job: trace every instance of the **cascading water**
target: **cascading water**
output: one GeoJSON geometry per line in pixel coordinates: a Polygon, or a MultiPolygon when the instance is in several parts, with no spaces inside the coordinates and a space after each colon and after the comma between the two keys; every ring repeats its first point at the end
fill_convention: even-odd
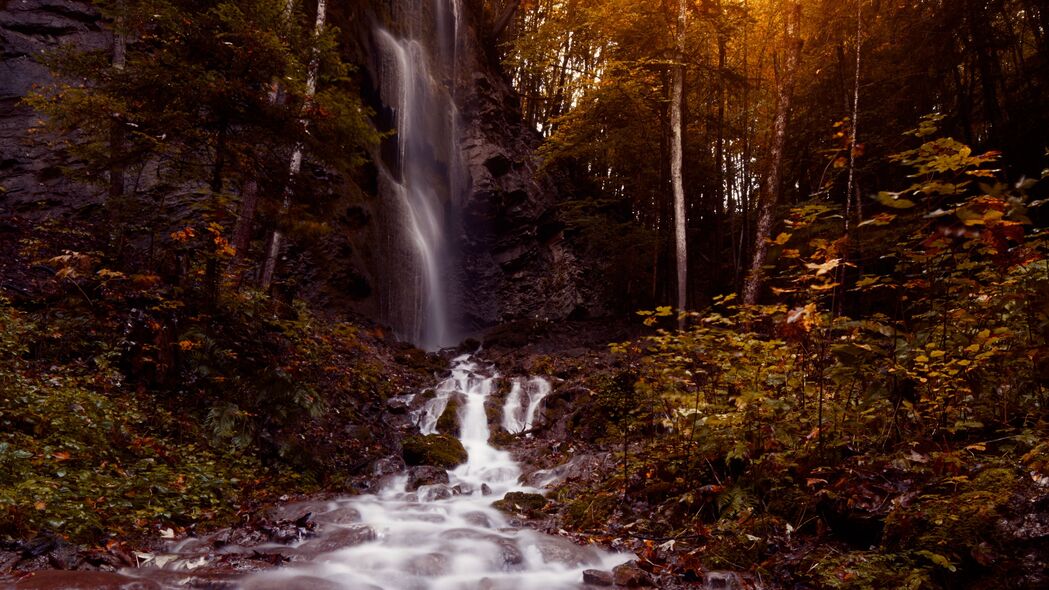
{"type": "Polygon", "coordinates": [[[536,415],[541,403],[551,390],[551,383],[542,377],[533,377],[528,379],[518,378],[513,380],[511,391],[508,395],[503,410],[503,428],[512,434],[517,434],[530,431],[534,426],[536,415]]]}
{"type": "Polygon", "coordinates": [[[378,494],[331,501],[312,516],[323,528],[319,537],[301,542],[298,549],[312,561],[250,577],[241,585],[245,590],[265,588],[323,588],[403,590],[547,590],[583,588],[582,571],[590,568],[609,570],[629,557],[575,544],[566,539],[523,529],[511,528],[505,516],[490,505],[510,491],[540,491],[519,485],[520,468],[507,451],[495,449],[487,442],[490,435],[485,405],[498,376],[490,369],[466,356],[456,359],[450,376],[437,387],[437,395],[416,413],[422,431],[432,431],[450,398],[459,396],[460,439],[470,455],[468,461],[450,472],[448,484],[423,485],[409,492],[407,473],[392,478],[378,494]],[[352,539],[354,543],[340,549],[338,539],[352,539]]]}
{"type": "Polygon", "coordinates": [[[396,143],[392,162],[380,160],[379,191],[384,200],[382,213],[385,236],[384,285],[380,294],[382,315],[404,339],[431,350],[453,343],[456,335],[448,304],[454,286],[448,278],[456,275],[455,255],[447,237],[457,225],[450,213],[466,185],[466,171],[460,151],[458,111],[455,99],[460,48],[464,44],[460,0],[432,0],[432,10],[418,0],[396,1],[394,19],[402,29],[395,33],[381,27],[374,30],[382,61],[378,72],[382,102],[391,109],[396,143]]]}

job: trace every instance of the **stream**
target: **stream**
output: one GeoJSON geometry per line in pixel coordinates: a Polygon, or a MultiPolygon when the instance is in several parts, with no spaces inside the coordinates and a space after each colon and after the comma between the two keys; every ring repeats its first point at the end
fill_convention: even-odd
{"type": "MultiPolygon", "coordinates": [[[[435,433],[437,421],[453,398],[459,403],[460,439],[469,454],[467,462],[448,472],[448,483],[430,483],[413,489],[410,480],[420,467],[387,477],[377,493],[283,507],[286,514],[311,512],[316,534],[289,544],[271,544],[245,548],[232,544],[220,550],[224,553],[266,552],[293,557],[285,567],[243,575],[230,572],[223,575],[220,587],[248,590],[304,589],[329,590],[564,590],[585,588],[582,575],[586,569],[609,570],[635,556],[576,544],[568,539],[516,526],[491,504],[512,491],[540,493],[540,489],[519,484],[522,469],[508,451],[493,448],[485,405],[499,378],[494,369],[466,355],[454,359],[451,374],[436,387],[434,396],[413,412],[422,433],[435,433]]],[[[213,554],[206,539],[191,538],[172,543],[168,552],[150,556],[149,567],[123,569],[121,584],[23,586],[57,588],[181,588],[196,571],[207,570],[213,554]]],[[[551,388],[542,378],[515,379],[503,409],[503,426],[515,433],[531,429],[541,401],[551,388]]]]}

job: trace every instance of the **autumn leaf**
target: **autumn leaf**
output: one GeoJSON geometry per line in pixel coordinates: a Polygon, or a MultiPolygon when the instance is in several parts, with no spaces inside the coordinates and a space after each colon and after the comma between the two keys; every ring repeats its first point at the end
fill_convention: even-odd
{"type": "Polygon", "coordinates": [[[811,263],[806,263],[805,265],[808,269],[816,271],[816,275],[819,276],[829,273],[841,264],[841,259],[833,259],[821,264],[811,263]]]}

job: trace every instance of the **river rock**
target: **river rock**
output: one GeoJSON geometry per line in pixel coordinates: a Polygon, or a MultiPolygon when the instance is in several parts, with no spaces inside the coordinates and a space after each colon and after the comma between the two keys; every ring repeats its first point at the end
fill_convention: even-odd
{"type": "Polygon", "coordinates": [[[450,498],[454,495],[451,489],[447,485],[441,484],[434,484],[436,485],[421,486],[418,491],[420,501],[425,502],[432,502],[438,500],[442,500],[450,498]]]}
{"type": "Polygon", "coordinates": [[[459,440],[451,436],[439,434],[411,436],[404,439],[402,455],[407,465],[415,466],[422,465],[429,465],[451,469],[467,461],[468,457],[467,452],[459,440]]]}
{"type": "Polygon", "coordinates": [[[20,581],[13,587],[17,590],[159,590],[163,587],[156,582],[145,579],[134,578],[114,573],[86,571],[66,571],[48,570],[33,573],[20,581]]]}
{"type": "Polygon", "coordinates": [[[741,590],[747,587],[738,573],[729,571],[711,571],[703,574],[703,585],[704,590],[741,590]]]}
{"type": "Polygon", "coordinates": [[[416,491],[422,486],[426,486],[438,484],[445,484],[449,483],[449,476],[445,469],[428,465],[422,465],[413,467],[408,470],[408,481],[406,487],[406,491],[416,491]]]}
{"type": "Polygon", "coordinates": [[[302,557],[311,558],[318,555],[335,551],[375,540],[377,536],[375,530],[368,526],[359,525],[348,527],[330,527],[323,534],[300,545],[297,552],[302,557]]]}
{"type": "Polygon", "coordinates": [[[583,572],[583,583],[596,586],[612,586],[614,582],[612,573],[607,571],[590,569],[583,572]]]}
{"type": "Polygon", "coordinates": [[[492,506],[496,508],[507,512],[520,513],[530,516],[538,515],[547,502],[546,498],[541,494],[522,492],[510,492],[505,495],[503,499],[493,502],[492,506]]]}
{"type": "Polygon", "coordinates": [[[655,583],[650,575],[639,567],[636,561],[632,561],[620,565],[613,569],[613,577],[615,585],[629,588],[644,587],[655,587],[655,583]]]}
{"type": "MultiPolygon", "coordinates": [[[[243,590],[346,590],[348,586],[329,580],[313,576],[299,575],[274,579],[249,579],[239,587],[243,590]]],[[[373,586],[349,586],[354,590],[379,589],[373,586]]]]}
{"type": "Polygon", "coordinates": [[[452,529],[441,534],[441,537],[448,539],[469,539],[489,543],[498,549],[498,558],[503,569],[515,569],[524,563],[524,556],[515,540],[493,533],[468,529],[452,529]]]}
{"type": "Polygon", "coordinates": [[[416,576],[429,577],[434,577],[446,574],[448,572],[450,559],[448,555],[440,553],[428,553],[428,554],[417,556],[410,559],[405,565],[405,571],[416,576]]]}
{"type": "Polygon", "coordinates": [[[488,515],[483,512],[475,511],[474,512],[470,512],[463,515],[463,519],[470,524],[482,528],[492,528],[492,523],[488,515]]]}
{"type": "Polygon", "coordinates": [[[601,561],[598,551],[592,546],[585,546],[577,545],[568,539],[560,537],[546,535],[537,538],[535,544],[545,562],[561,563],[569,567],[578,567],[598,565],[601,561]]]}

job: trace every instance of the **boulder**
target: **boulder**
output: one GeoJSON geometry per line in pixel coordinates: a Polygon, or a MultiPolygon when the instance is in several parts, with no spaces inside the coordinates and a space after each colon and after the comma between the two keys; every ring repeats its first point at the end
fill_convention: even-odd
{"type": "Polygon", "coordinates": [[[601,586],[603,587],[612,586],[614,582],[612,572],[590,569],[583,572],[583,583],[595,586],[601,586]]]}
{"type": "Polygon", "coordinates": [[[406,487],[406,491],[414,491],[418,489],[422,486],[428,486],[438,484],[445,484],[449,483],[448,473],[445,469],[428,465],[414,466],[408,470],[408,481],[406,487]]]}
{"type": "Polygon", "coordinates": [[[655,587],[655,583],[650,575],[639,567],[636,561],[632,561],[620,565],[613,569],[613,580],[616,585],[629,588],[648,587],[655,587]]]}
{"type": "Polygon", "coordinates": [[[402,448],[402,455],[407,465],[412,466],[427,465],[451,469],[467,461],[468,457],[467,452],[460,441],[451,436],[442,434],[409,436],[404,440],[402,448]]]}
{"type": "Polygon", "coordinates": [[[505,495],[503,499],[493,502],[492,506],[502,511],[517,513],[523,513],[527,515],[534,515],[539,513],[546,506],[547,502],[546,498],[541,494],[521,492],[510,492],[505,495]]]}

